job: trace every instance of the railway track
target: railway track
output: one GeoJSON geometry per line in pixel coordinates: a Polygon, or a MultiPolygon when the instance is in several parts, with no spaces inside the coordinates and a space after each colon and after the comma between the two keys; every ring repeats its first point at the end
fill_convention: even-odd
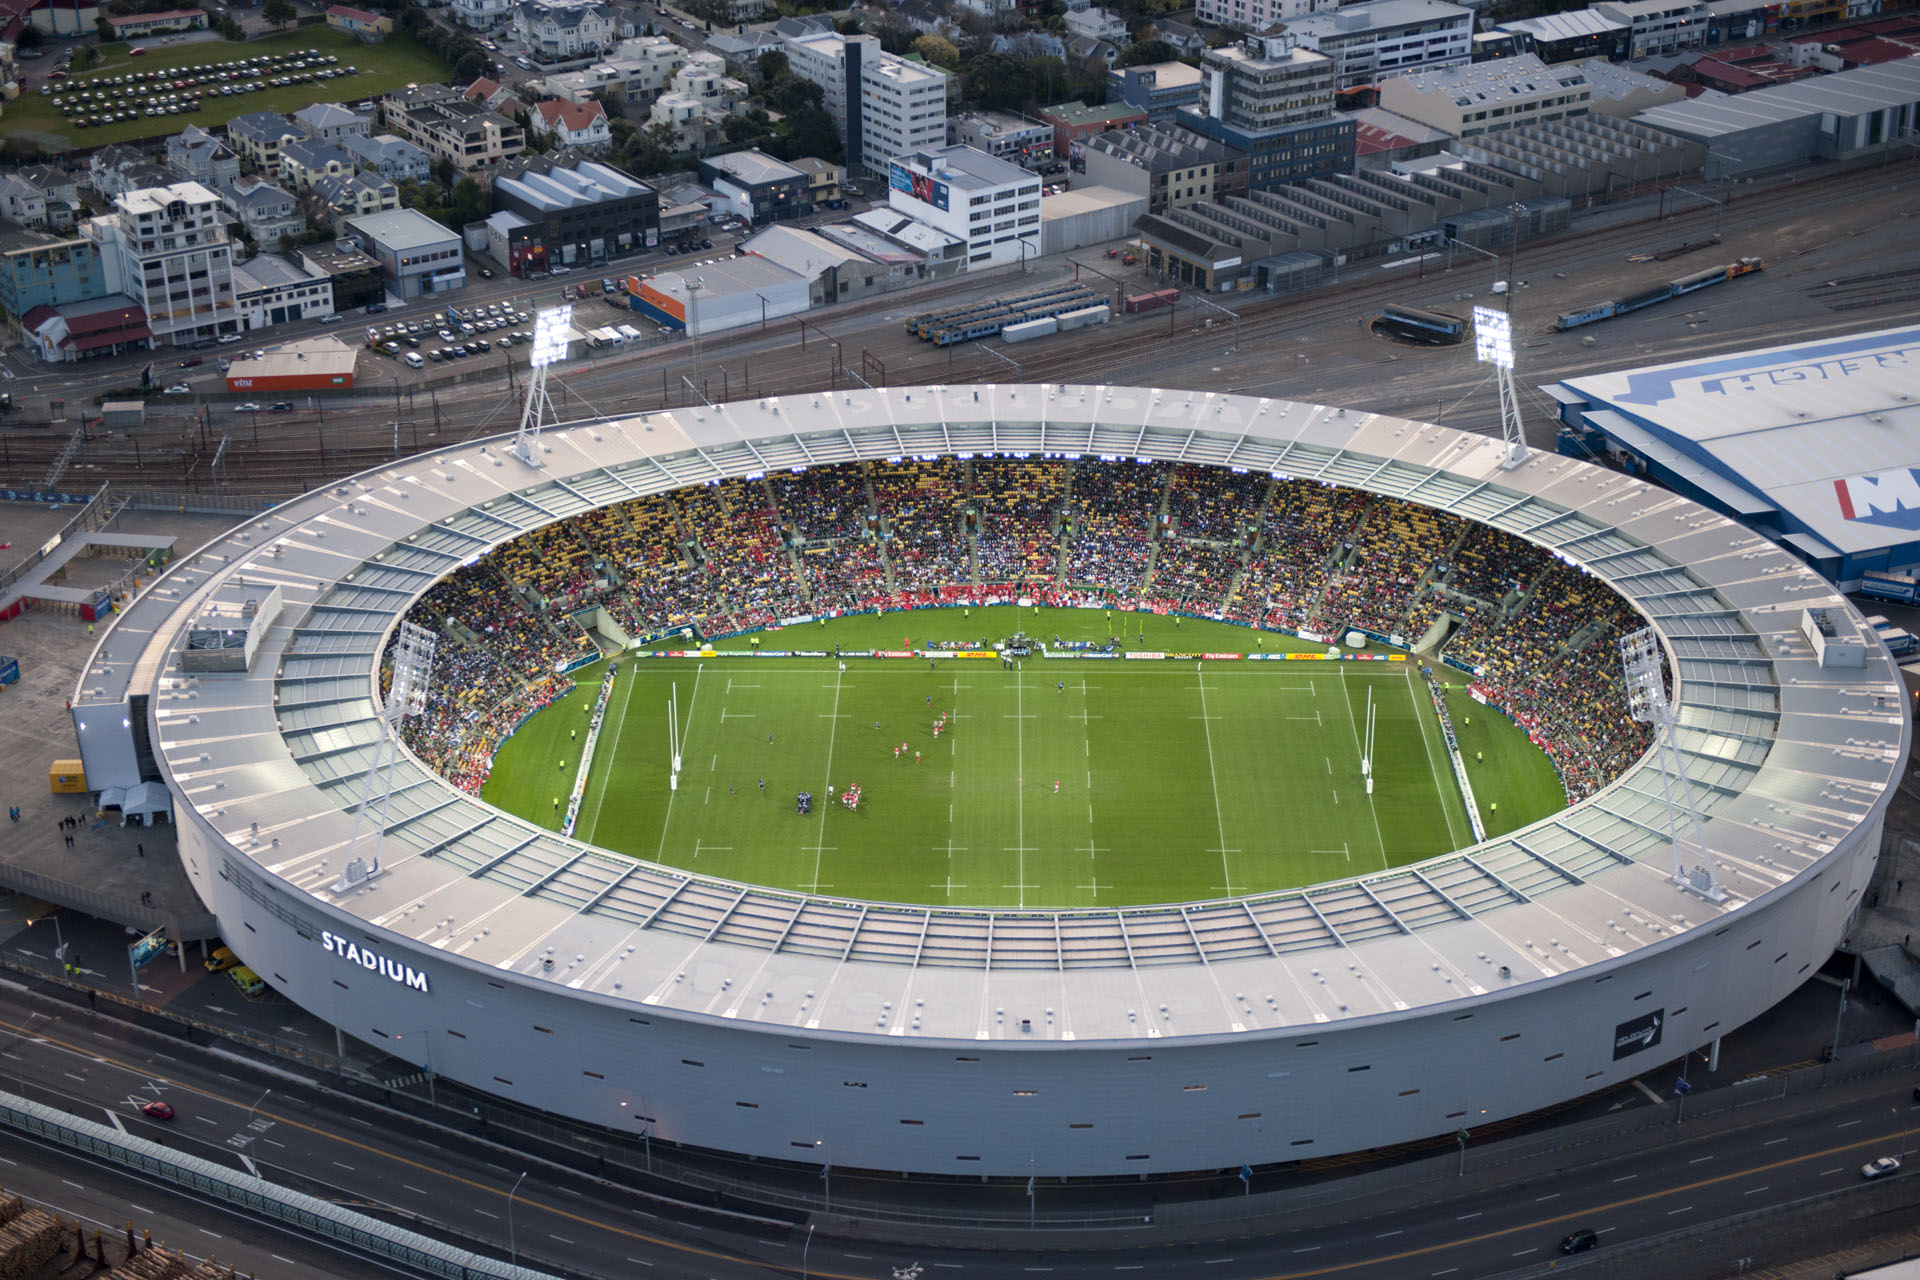
{"type": "MultiPolygon", "coordinates": [[[[1017,347],[978,343],[939,348],[908,336],[882,306],[824,322],[842,339],[837,352],[817,335],[804,348],[787,329],[704,342],[701,376],[708,396],[818,393],[853,386],[1007,380],[1015,365],[1023,382],[1140,382],[1227,390],[1208,372],[1232,344],[1230,322],[1217,316],[1213,330],[1199,329],[1190,303],[1162,321],[1156,312],[1017,347]]],[[[394,407],[373,392],[316,414],[277,415],[271,423],[235,419],[221,406],[210,406],[211,427],[183,421],[126,435],[94,436],[63,481],[70,488],[122,487],[275,495],[304,491],[319,479],[381,465],[416,452],[513,425],[512,392],[505,386],[469,387],[441,402],[434,417],[402,414],[396,431],[394,407]],[[222,434],[230,437],[217,474],[212,467],[222,434]]],[[[1360,318],[1414,295],[1480,291],[1489,263],[1465,254],[1438,281],[1355,263],[1338,283],[1306,294],[1221,300],[1239,316],[1238,352],[1284,352],[1279,344],[1291,336],[1360,318]]],[[[1518,276],[1539,279],[1611,258],[1626,267],[1630,253],[1655,260],[1635,269],[1659,274],[1658,255],[1711,234],[1716,212],[1704,204],[1664,217],[1575,231],[1521,245],[1518,276]]],[[[1788,218],[1812,218],[1887,192],[1920,161],[1905,159],[1735,195],[1722,214],[1722,244],[1788,218]]],[[[609,366],[571,371],[564,380],[574,400],[626,414],[683,406],[694,370],[689,348],[676,343],[609,366]]],[[[68,441],[70,426],[7,430],[0,482],[15,488],[36,488],[68,441]]],[[[1873,284],[1891,304],[1905,299],[1894,269],[1844,281],[1856,287],[1828,300],[1835,310],[1870,309],[1873,284]]],[[[1549,333],[1553,307],[1530,308],[1524,292],[1516,296],[1525,332],[1549,333]]],[[[1312,382],[1309,367],[1291,379],[1276,360],[1280,382],[1312,382]]],[[[1111,282],[1082,274],[1097,289],[1111,282]]]]}

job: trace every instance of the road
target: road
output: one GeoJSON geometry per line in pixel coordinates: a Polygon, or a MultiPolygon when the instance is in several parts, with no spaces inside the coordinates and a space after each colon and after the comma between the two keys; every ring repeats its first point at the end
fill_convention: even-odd
{"type": "MultiPolygon", "coordinates": [[[[1665,1239],[1678,1232],[1725,1250],[1753,1246],[1714,1228],[1845,1192],[1829,1214],[1920,1208],[1920,1172],[1865,1187],[1858,1167],[1870,1158],[1920,1147],[1920,1107],[1910,1095],[1916,1073],[1902,1054],[1882,1074],[1777,1101],[1771,1079],[1753,1082],[1755,1104],[1673,1124],[1673,1103],[1638,1084],[1614,1092],[1611,1108],[1641,1112],[1649,1124],[1627,1135],[1583,1142],[1473,1143],[1457,1179],[1450,1154],[1438,1157],[1440,1175],[1416,1183],[1383,1176],[1303,1183],[1288,1194],[1251,1197],[1243,1220],[1229,1197],[1198,1216],[1163,1210],[1156,1225],[1085,1233],[958,1232],[930,1227],[914,1245],[886,1241],[838,1219],[712,1208],[638,1174],[616,1181],[510,1150],[406,1107],[353,1098],[314,1078],[28,996],[12,983],[0,985],[0,1087],[448,1239],[576,1276],[740,1277],[798,1273],[804,1260],[808,1275],[880,1280],[913,1263],[960,1280],[1031,1272],[1059,1277],[1167,1278],[1489,1276],[1558,1260],[1556,1241],[1578,1226],[1598,1231],[1602,1247],[1584,1258],[1605,1275],[1627,1253],[1648,1280],[1676,1274],[1659,1266],[1665,1239]],[[147,1120],[136,1107],[150,1097],[173,1103],[175,1120],[147,1120]]],[[[0,1166],[6,1179],[111,1224],[133,1209],[159,1235],[242,1261],[242,1248],[280,1258],[258,1275],[343,1275],[340,1263],[146,1188],[128,1189],[97,1170],[8,1149],[0,1166]]]]}

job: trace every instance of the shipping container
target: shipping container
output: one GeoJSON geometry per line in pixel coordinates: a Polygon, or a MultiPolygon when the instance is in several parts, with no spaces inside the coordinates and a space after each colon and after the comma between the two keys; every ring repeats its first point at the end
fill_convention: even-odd
{"type": "Polygon", "coordinates": [[[1046,336],[1057,332],[1060,326],[1056,317],[1045,317],[1015,324],[1004,325],[1000,335],[1004,342],[1011,344],[1046,336]]]}
{"type": "Polygon", "coordinates": [[[1124,308],[1128,314],[1137,314],[1176,305],[1180,296],[1180,291],[1177,287],[1158,291],[1136,294],[1125,299],[1124,308]]]}

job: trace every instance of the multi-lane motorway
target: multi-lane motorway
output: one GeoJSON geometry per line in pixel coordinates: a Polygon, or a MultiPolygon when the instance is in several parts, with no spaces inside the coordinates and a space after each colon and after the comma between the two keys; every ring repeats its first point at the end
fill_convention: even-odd
{"type": "MultiPolygon", "coordinates": [[[[1086,1232],[876,1228],[741,1205],[716,1210],[641,1176],[517,1155],[456,1123],[353,1097],[319,1080],[132,1028],[112,1018],[0,988],[0,1087],[414,1227],[570,1275],[738,1278],[780,1273],[881,1279],[912,1263],[959,1280],[1031,1273],[1057,1277],[1319,1277],[1491,1276],[1553,1264],[1617,1275],[1625,1257],[1649,1280],[1670,1274],[1671,1242],[1685,1237],[1730,1261],[1759,1251],[1760,1228],[1716,1233],[1716,1224],[1765,1222],[1810,1202],[1828,1216],[1920,1208],[1920,1174],[1864,1185],[1859,1167],[1872,1157],[1920,1150],[1920,1111],[1910,1053],[1886,1055],[1883,1072],[1783,1099],[1770,1081],[1751,1086],[1753,1104],[1675,1123],[1673,1104],[1639,1088],[1620,1090],[1615,1105],[1646,1122],[1616,1134],[1578,1125],[1555,1137],[1473,1147],[1459,1174],[1448,1151],[1428,1158],[1418,1177],[1389,1165],[1340,1182],[1302,1182],[1284,1191],[1146,1211],[1152,1223],[1086,1232]],[[1600,1234],[1595,1252],[1562,1261],[1556,1242],[1583,1226],[1600,1234]],[[176,1108],[171,1122],[145,1118],[137,1104],[158,1097],[176,1108]]],[[[53,1201],[111,1223],[133,1212],[170,1242],[239,1259],[241,1248],[264,1252],[260,1275],[343,1275],[343,1261],[189,1205],[38,1153],[27,1158],[33,1182],[53,1201]]],[[[16,1181],[24,1153],[0,1156],[0,1182],[16,1181]]],[[[1133,1194],[1113,1191],[1114,1212],[1143,1205],[1133,1194]]]]}

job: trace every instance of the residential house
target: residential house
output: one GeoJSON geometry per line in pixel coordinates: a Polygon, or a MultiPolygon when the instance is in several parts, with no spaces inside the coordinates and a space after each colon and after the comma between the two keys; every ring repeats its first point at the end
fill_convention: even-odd
{"type": "Polygon", "coordinates": [[[1204,53],[1207,47],[1206,38],[1194,25],[1174,19],[1156,19],[1153,24],[1159,40],[1171,46],[1183,57],[1197,57],[1204,53]]]}
{"type": "Polygon", "coordinates": [[[536,103],[530,124],[535,135],[553,139],[559,146],[586,151],[597,151],[605,148],[611,144],[610,124],[604,106],[597,101],[580,104],[558,99],[536,103]]]}
{"type": "Polygon", "coordinates": [[[295,113],[291,120],[309,137],[320,141],[342,143],[349,137],[367,137],[371,130],[371,117],[354,112],[337,103],[315,103],[295,113]]]}
{"type": "Polygon", "coordinates": [[[799,157],[790,162],[793,167],[808,175],[810,187],[809,198],[816,207],[843,196],[842,185],[845,181],[845,170],[843,166],[831,163],[815,157],[799,157]]]}
{"type": "Polygon", "coordinates": [[[263,111],[232,118],[227,125],[228,145],[257,172],[277,177],[280,169],[280,148],[285,140],[305,138],[305,134],[285,116],[277,112],[263,111]]]}
{"type": "Polygon", "coordinates": [[[351,175],[356,169],[355,159],[352,154],[336,144],[307,139],[285,141],[281,149],[281,181],[297,191],[308,191],[321,178],[351,175]]]}
{"type": "Polygon", "coordinates": [[[422,85],[394,91],[380,101],[384,122],[394,133],[422,148],[435,159],[448,159],[460,170],[471,171],[491,167],[525,150],[525,134],[521,126],[496,111],[461,97],[458,91],[437,85],[422,85]]]}
{"type": "Polygon", "coordinates": [[[33,229],[44,229],[48,222],[45,196],[37,187],[10,174],[0,175],[0,217],[33,229]]]}
{"type": "Polygon", "coordinates": [[[296,198],[283,188],[267,180],[248,178],[221,188],[218,193],[222,206],[243,225],[249,239],[260,245],[277,244],[282,235],[302,236],[307,230],[307,221],[300,212],[296,198]]]}
{"type": "Polygon", "coordinates": [[[892,17],[917,33],[923,35],[946,35],[953,29],[945,10],[930,0],[902,0],[893,7],[892,17]]]}
{"type": "Polygon", "coordinates": [[[393,19],[387,15],[342,5],[332,5],[325,12],[327,26],[347,32],[367,43],[378,43],[384,41],[394,30],[393,19]]]}
{"type": "Polygon", "coordinates": [[[518,0],[513,9],[513,34],[530,55],[550,61],[589,57],[608,51],[616,38],[615,25],[610,8],[597,0],[518,0]]]}
{"type": "Polygon", "coordinates": [[[1079,10],[1069,10],[1063,17],[1069,36],[1081,36],[1122,46],[1130,42],[1125,17],[1099,6],[1090,6],[1079,10]]]}
{"type": "MultiPolygon", "coordinates": [[[[545,77],[550,95],[582,103],[598,95],[627,104],[645,103],[669,89],[673,76],[687,62],[687,50],[666,37],[654,36],[623,40],[609,57],[581,71],[559,73],[545,77]]],[[[726,65],[718,53],[711,55],[726,65]]]]}
{"type": "Polygon", "coordinates": [[[168,164],[185,177],[216,189],[237,180],[239,169],[239,158],[224,141],[198,126],[188,125],[178,134],[167,139],[165,152],[168,164]]]}
{"type": "Polygon", "coordinates": [[[488,31],[504,27],[512,21],[513,0],[453,0],[452,8],[455,20],[465,26],[475,30],[488,31]]]}
{"type": "Polygon", "coordinates": [[[1119,56],[1119,48],[1109,41],[1082,35],[1069,36],[1066,42],[1067,53],[1066,60],[1070,66],[1077,66],[1097,75],[1103,75],[1111,72],[1119,56]]]}
{"type": "Polygon", "coordinates": [[[312,185],[314,198],[337,215],[348,216],[387,212],[400,208],[400,193],[395,183],[374,173],[362,172],[353,174],[322,177],[312,185]]]}
{"type": "Polygon", "coordinates": [[[523,121],[528,113],[526,106],[513,90],[489,78],[481,77],[472,82],[462,95],[468,102],[476,102],[512,119],[523,121]]]}
{"type": "Polygon", "coordinates": [[[131,171],[151,166],[151,160],[142,152],[124,145],[110,144],[94,152],[88,159],[87,184],[103,197],[110,198],[128,188],[127,183],[131,171]]]}
{"type": "Polygon", "coordinates": [[[420,148],[392,134],[382,134],[369,137],[348,136],[339,144],[353,156],[357,165],[363,170],[375,173],[394,182],[424,182],[431,174],[431,158],[420,148]]]}
{"type": "Polygon", "coordinates": [[[958,6],[986,18],[997,27],[1011,26],[1019,21],[1020,7],[1018,0],[957,0],[958,6]]]}
{"type": "Polygon", "coordinates": [[[13,174],[14,177],[33,186],[45,198],[47,225],[51,230],[67,230],[73,226],[80,210],[77,182],[72,175],[54,166],[41,164],[24,166],[13,174]]]}

